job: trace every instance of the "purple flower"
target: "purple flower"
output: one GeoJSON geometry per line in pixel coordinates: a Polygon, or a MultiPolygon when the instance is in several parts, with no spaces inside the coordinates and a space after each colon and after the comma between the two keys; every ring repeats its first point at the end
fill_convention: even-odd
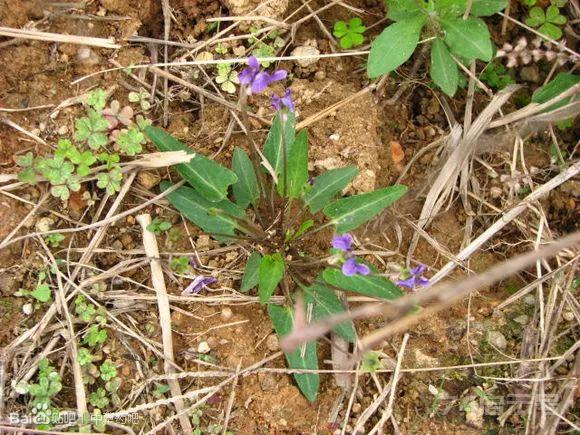
{"type": "Polygon", "coordinates": [[[346,233],[342,235],[335,235],[332,240],[332,247],[343,251],[348,252],[352,250],[352,245],[353,241],[352,236],[348,233],[346,233]]]}
{"type": "Polygon", "coordinates": [[[239,75],[239,79],[241,84],[249,87],[248,94],[257,94],[263,92],[268,86],[274,82],[282,80],[287,77],[287,70],[277,70],[272,74],[261,70],[259,61],[255,56],[251,56],[248,60],[248,68],[244,69],[239,75]]]}
{"type": "Polygon", "coordinates": [[[287,107],[290,112],[294,112],[295,108],[291,93],[291,89],[287,88],[283,97],[281,97],[277,94],[273,94],[271,98],[271,103],[275,110],[280,111],[283,107],[287,107]]]}
{"type": "Polygon", "coordinates": [[[194,279],[191,283],[182,293],[182,295],[187,295],[196,294],[200,292],[202,288],[206,288],[209,285],[217,282],[217,279],[213,277],[207,277],[200,275],[194,279]]]}
{"type": "Polygon", "coordinates": [[[345,276],[353,276],[358,274],[363,275],[367,275],[371,272],[368,266],[364,264],[358,263],[355,258],[350,258],[342,265],[342,271],[345,276]]]}
{"type": "Polygon", "coordinates": [[[395,284],[401,287],[405,287],[410,289],[414,289],[417,287],[423,287],[429,285],[429,279],[423,276],[422,276],[427,269],[426,265],[421,264],[416,267],[410,270],[410,275],[407,279],[395,281],[395,284]]]}

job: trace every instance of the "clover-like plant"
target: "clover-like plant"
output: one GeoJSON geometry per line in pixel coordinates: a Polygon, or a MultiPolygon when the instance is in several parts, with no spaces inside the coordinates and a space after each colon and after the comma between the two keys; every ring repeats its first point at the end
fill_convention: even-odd
{"type": "Polygon", "coordinates": [[[35,156],[31,151],[15,159],[21,170],[18,175],[20,181],[29,184],[36,184],[40,181],[46,181],[51,184],[50,193],[64,202],[68,200],[72,192],[79,192],[81,185],[96,169],[94,165],[98,162],[104,163],[104,167],[94,175],[97,187],[104,189],[111,196],[120,190],[123,176],[120,166],[121,155],[132,157],[141,152],[146,141],[143,131],[151,122],[139,114],[133,123],[133,109],[128,106],[121,108],[119,101],[114,101],[106,108],[107,93],[101,89],[95,89],[85,99],[86,115],[76,120],[73,139],[62,138],[58,142],[54,154],[43,157],[35,156]],[[111,152],[114,147],[116,152],[111,152]]]}
{"type": "Polygon", "coordinates": [[[367,66],[367,73],[372,78],[391,72],[407,61],[416,49],[422,37],[431,43],[430,60],[430,75],[434,83],[447,95],[453,96],[458,88],[460,74],[456,62],[470,62],[477,59],[487,62],[491,60],[493,52],[490,34],[486,24],[480,17],[490,16],[506,7],[508,0],[386,0],[388,12],[387,17],[394,21],[372,43],[367,66]],[[469,4],[469,15],[463,18],[469,4]]]}
{"type": "Polygon", "coordinates": [[[219,84],[221,89],[228,93],[232,94],[236,92],[236,87],[239,83],[238,73],[234,70],[232,68],[230,64],[217,64],[217,75],[215,81],[219,84]]]}
{"type": "Polygon", "coordinates": [[[544,35],[552,39],[557,40],[561,38],[563,34],[561,28],[567,21],[566,17],[560,13],[559,7],[563,7],[567,1],[553,0],[551,5],[546,8],[545,10],[538,6],[535,6],[530,9],[528,18],[526,18],[525,23],[529,26],[535,28],[544,35]]]}
{"type": "MultiPolygon", "coordinates": [[[[402,290],[386,278],[373,266],[357,255],[355,240],[349,233],[375,217],[407,192],[406,186],[396,185],[361,194],[343,197],[343,191],[359,172],[356,167],[348,166],[330,170],[312,179],[308,171],[308,131],[297,131],[291,93],[289,89],[283,95],[271,98],[276,113],[262,149],[251,148],[249,154],[241,148],[234,149],[231,170],[193,150],[159,128],[147,127],[146,133],[160,151],[185,151],[194,155],[191,162],[177,166],[177,172],[190,184],[169,192],[167,198],[184,216],[221,243],[240,243],[250,253],[240,285],[240,292],[256,291],[260,302],[265,306],[278,336],[283,337],[289,333],[297,318],[318,319],[345,311],[343,292],[352,292],[379,299],[393,299],[403,295],[402,290]]],[[[245,108],[248,93],[261,93],[273,82],[284,79],[287,74],[281,70],[272,73],[262,70],[257,59],[250,58],[249,67],[240,74],[242,85],[240,106],[245,108]]],[[[316,342],[310,342],[305,347],[285,355],[291,368],[316,370],[318,366],[316,342]]],[[[316,398],[319,385],[319,375],[313,372],[294,374],[296,381],[303,394],[311,401],[316,398]]],[[[353,322],[346,321],[335,328],[335,333],[351,343],[357,342],[353,322]]],[[[216,279],[209,277],[197,277],[185,293],[196,293],[216,279]]],[[[163,192],[172,187],[172,183],[165,181],[160,185],[163,192]]]]}
{"type": "Polygon", "coordinates": [[[362,21],[359,17],[354,17],[346,23],[343,21],[336,21],[333,28],[333,35],[339,39],[340,45],[343,49],[349,49],[361,45],[364,40],[364,32],[367,30],[362,21]]]}
{"type": "Polygon", "coordinates": [[[31,404],[34,416],[34,420],[38,429],[48,429],[59,420],[59,413],[60,411],[53,401],[54,397],[62,390],[62,380],[59,374],[46,358],[44,358],[38,362],[38,368],[37,383],[32,383],[20,382],[15,388],[19,394],[28,394],[32,397],[31,404]]]}

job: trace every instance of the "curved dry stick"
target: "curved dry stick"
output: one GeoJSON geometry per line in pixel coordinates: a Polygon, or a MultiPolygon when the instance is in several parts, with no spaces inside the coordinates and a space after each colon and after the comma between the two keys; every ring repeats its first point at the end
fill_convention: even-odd
{"type": "Polygon", "coordinates": [[[523,254],[493,266],[484,272],[467,278],[458,282],[443,283],[432,287],[415,294],[411,294],[389,303],[374,303],[365,305],[353,311],[336,315],[299,329],[294,329],[291,333],[280,340],[281,349],[285,352],[291,352],[304,343],[314,340],[327,333],[333,328],[344,321],[382,315],[389,316],[397,320],[363,338],[360,343],[360,355],[380,341],[396,333],[404,331],[422,319],[438,312],[450,306],[470,293],[506,278],[516,272],[534,264],[537,260],[554,256],[562,250],[580,244],[580,231],[560,239],[543,248],[523,254]],[[435,303],[432,307],[426,308],[416,315],[404,317],[415,306],[428,303],[435,303]]]}

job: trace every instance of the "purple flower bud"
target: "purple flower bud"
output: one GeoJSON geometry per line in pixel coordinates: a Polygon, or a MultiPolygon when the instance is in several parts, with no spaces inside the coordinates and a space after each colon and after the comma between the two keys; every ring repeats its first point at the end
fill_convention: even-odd
{"type": "Polygon", "coordinates": [[[271,103],[275,110],[280,111],[283,107],[287,107],[290,112],[294,112],[295,108],[294,103],[292,99],[291,89],[287,88],[283,97],[281,97],[276,94],[272,95],[271,103]]]}
{"type": "Polygon", "coordinates": [[[352,245],[353,241],[352,236],[348,233],[346,233],[342,235],[335,235],[332,240],[332,246],[333,248],[341,250],[347,252],[352,250],[352,245]]]}
{"type": "Polygon", "coordinates": [[[217,282],[217,279],[213,277],[207,277],[200,275],[198,275],[182,293],[182,295],[187,295],[196,294],[200,292],[202,288],[206,288],[209,285],[217,282]]]}
{"type": "Polygon", "coordinates": [[[257,94],[262,92],[271,84],[277,81],[284,80],[287,76],[287,70],[277,70],[272,74],[269,73],[260,69],[260,64],[258,60],[255,56],[251,56],[248,60],[248,68],[244,69],[239,75],[239,79],[241,84],[249,87],[248,92],[250,94],[257,94]]]}
{"type": "Polygon", "coordinates": [[[423,276],[424,273],[427,269],[427,265],[421,264],[414,268],[409,271],[410,276],[406,279],[400,280],[395,281],[395,284],[401,287],[405,287],[411,289],[415,289],[418,287],[424,287],[429,285],[429,279],[423,276]]]}
{"type": "Polygon", "coordinates": [[[358,274],[363,275],[367,275],[370,273],[370,269],[367,265],[357,262],[355,258],[349,258],[342,267],[342,271],[345,276],[353,276],[358,274]]]}

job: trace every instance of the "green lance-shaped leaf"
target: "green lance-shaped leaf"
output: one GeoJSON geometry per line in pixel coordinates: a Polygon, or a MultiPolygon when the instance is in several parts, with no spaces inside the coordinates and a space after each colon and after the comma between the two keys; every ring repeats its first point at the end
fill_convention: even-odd
{"type": "MultiPolygon", "coordinates": [[[[312,318],[313,321],[318,321],[336,314],[345,312],[344,306],[334,291],[319,284],[314,284],[309,287],[303,287],[303,291],[305,295],[305,301],[313,303],[312,318]]],[[[348,320],[333,328],[333,331],[349,342],[356,342],[356,333],[352,320],[348,320]]]]}
{"type": "MultiPolygon", "coordinates": [[[[538,89],[533,93],[532,102],[540,104],[544,103],[556,97],[566,91],[573,86],[580,83],[580,75],[578,75],[567,73],[558,73],[556,77],[547,84],[538,89]]],[[[569,97],[549,107],[546,111],[554,110],[567,104],[572,97],[569,97]]]]}
{"type": "Polygon", "coordinates": [[[431,49],[431,67],[430,71],[431,77],[436,85],[440,87],[445,93],[451,97],[455,94],[458,84],[458,68],[451,56],[446,46],[442,40],[437,37],[433,42],[431,49]]]}
{"type": "Polygon", "coordinates": [[[467,0],[437,0],[434,5],[435,11],[438,16],[442,18],[452,18],[461,16],[464,14],[467,4],[467,0]]]}
{"type": "Polygon", "coordinates": [[[258,285],[259,277],[259,270],[262,259],[261,254],[257,252],[253,252],[250,256],[247,261],[245,271],[241,283],[240,291],[245,293],[246,292],[258,285]]]}
{"type": "MultiPolygon", "coordinates": [[[[237,181],[237,177],[233,172],[214,161],[207,158],[195,152],[195,156],[190,162],[177,165],[177,170],[182,177],[208,201],[215,202],[225,199],[227,195],[228,187],[237,181]]],[[[161,129],[150,126],[145,129],[147,135],[160,151],[176,151],[183,150],[189,153],[194,153],[191,149],[161,129]]]]}
{"type": "Polygon", "coordinates": [[[266,304],[274,292],[284,275],[284,261],[280,253],[276,253],[271,255],[265,255],[260,262],[259,271],[258,287],[259,299],[261,304],[266,304]]]}
{"type": "Polygon", "coordinates": [[[344,275],[340,269],[328,268],[322,272],[323,279],[329,284],[338,288],[378,299],[392,300],[404,295],[403,291],[389,280],[383,277],[374,275],[360,275],[348,276],[344,275]]]}
{"type": "Polygon", "coordinates": [[[486,61],[490,61],[493,54],[492,45],[488,28],[484,21],[478,18],[469,18],[465,20],[461,18],[455,19],[442,19],[441,22],[443,27],[446,32],[445,42],[455,54],[460,56],[468,60],[479,59],[486,61]]]}
{"type": "Polygon", "coordinates": [[[414,0],[386,0],[387,8],[387,17],[391,20],[395,21],[399,21],[423,14],[423,11],[420,6],[420,1],[414,0]]]}
{"type": "MultiPolygon", "coordinates": [[[[234,235],[237,227],[237,223],[235,218],[244,218],[245,214],[243,209],[228,200],[223,200],[219,202],[210,202],[202,196],[195,190],[188,187],[181,187],[176,190],[167,196],[170,203],[189,220],[208,233],[213,235],[218,240],[226,241],[228,235],[234,235]]],[[[165,191],[173,185],[172,183],[165,181],[161,183],[161,190],[165,191]]]]}
{"type": "MultiPolygon", "coordinates": [[[[318,370],[317,344],[315,341],[306,344],[304,348],[302,347],[297,348],[294,352],[285,354],[286,358],[291,369],[295,369],[318,370]]],[[[270,304],[268,307],[268,313],[272,321],[277,335],[280,339],[289,334],[293,328],[294,320],[293,310],[289,307],[270,304]]],[[[308,400],[312,402],[316,399],[319,387],[320,379],[318,373],[295,373],[294,377],[300,390],[308,400]]]]}
{"type": "Polygon", "coordinates": [[[250,203],[256,205],[259,198],[259,191],[257,177],[252,163],[246,152],[239,148],[235,148],[233,158],[232,166],[238,180],[233,186],[233,191],[235,198],[237,204],[244,208],[246,208],[250,203]]]}
{"type": "Polygon", "coordinates": [[[353,230],[377,215],[388,206],[401,197],[406,193],[408,187],[401,185],[394,185],[389,187],[337,200],[324,208],[323,213],[330,219],[332,224],[336,225],[336,232],[340,234],[353,230]]]}
{"type": "Polygon", "coordinates": [[[304,202],[310,209],[312,213],[318,212],[332,201],[335,196],[339,193],[355,178],[359,171],[357,167],[353,166],[339,168],[330,170],[319,176],[314,179],[312,189],[305,193],[304,198],[304,202]]]}
{"type": "Polygon", "coordinates": [[[370,78],[374,78],[394,70],[409,59],[413,53],[418,43],[422,29],[426,21],[426,17],[423,14],[399,21],[385,28],[381,34],[372,42],[367,67],[367,72],[370,78]]]}
{"type": "Polygon", "coordinates": [[[505,9],[508,3],[508,0],[473,0],[473,1],[470,13],[473,16],[479,17],[484,16],[490,16],[505,9]]]}
{"type": "Polygon", "coordinates": [[[282,119],[283,114],[278,112],[275,117],[265,142],[264,145],[264,155],[273,168],[280,181],[284,177],[282,176],[283,156],[283,146],[282,135],[284,132],[286,147],[290,147],[293,143],[295,139],[295,116],[293,112],[285,113],[286,121],[282,119]]]}
{"type": "MultiPolygon", "coordinates": [[[[295,199],[300,197],[302,190],[308,179],[308,135],[306,130],[301,130],[296,136],[294,142],[288,146],[287,159],[287,178],[288,186],[286,190],[286,197],[295,199]]],[[[284,192],[284,179],[283,172],[278,181],[278,192],[282,197],[284,192]]]]}

